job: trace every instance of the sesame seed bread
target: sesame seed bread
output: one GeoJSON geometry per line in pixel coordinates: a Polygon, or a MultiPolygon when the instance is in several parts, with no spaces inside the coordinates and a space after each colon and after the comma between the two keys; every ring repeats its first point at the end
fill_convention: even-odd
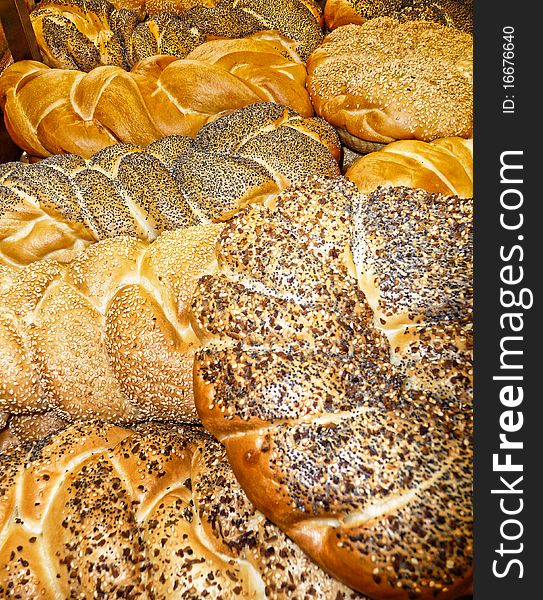
{"type": "Polygon", "coordinates": [[[240,38],[265,30],[273,30],[289,38],[293,49],[305,60],[322,40],[322,12],[312,0],[277,0],[272,4],[264,0],[210,0],[155,0],[143,1],[121,0],[112,4],[106,0],[42,0],[30,15],[39,48],[46,64],[56,68],[75,69],[87,72],[101,65],[114,65],[126,69],[133,67],[137,61],[156,55],[169,55],[184,57],[202,43],[214,38],[240,38]]]}
{"type": "Polygon", "coordinates": [[[421,21],[402,22],[386,17],[368,20],[362,25],[346,25],[333,31],[311,55],[307,63],[307,87],[316,112],[336,127],[343,142],[361,152],[374,150],[368,144],[384,144],[403,139],[430,141],[440,138],[456,136],[466,138],[472,137],[473,121],[473,78],[472,35],[431,22],[421,21]]]}
{"type": "Polygon", "coordinates": [[[193,290],[199,277],[216,270],[215,243],[223,224],[197,225],[164,233],[151,244],[124,235],[94,243],[68,265],[49,260],[35,262],[24,268],[0,266],[0,413],[21,416],[36,415],[32,422],[15,419],[9,426],[13,434],[22,433],[22,438],[37,437],[47,428],[57,428],[51,417],[59,417],[58,427],[67,421],[101,418],[120,424],[153,419],[171,419],[197,421],[192,390],[193,353],[200,344],[189,322],[188,311],[193,290]]]}
{"type": "Polygon", "coordinates": [[[194,136],[203,125],[220,116],[252,103],[263,102],[276,102],[290,107],[306,118],[312,116],[314,111],[305,88],[306,74],[305,65],[294,51],[292,42],[276,32],[263,32],[238,40],[212,40],[198,47],[183,60],[172,56],[154,56],[138,62],[129,73],[118,66],[100,66],[87,73],[75,70],[52,69],[37,61],[19,61],[6,69],[0,76],[0,101],[7,130],[15,143],[31,155],[41,157],[63,153],[75,153],[87,158],[102,148],[119,142],[146,145],[166,135],[194,136]]]}
{"type": "Polygon", "coordinates": [[[118,235],[130,235],[150,242],[163,231],[226,219],[248,204],[271,199],[284,188],[308,175],[338,176],[339,141],[333,128],[319,117],[303,118],[294,111],[275,103],[257,103],[232,112],[204,126],[194,139],[182,136],[167,136],[145,147],[132,144],[116,144],[99,151],[86,160],[78,155],[53,156],[34,164],[8,163],[0,166],[0,263],[19,267],[45,257],[67,263],[92,242],[118,235]]]}
{"type": "Polygon", "coordinates": [[[0,596],[27,598],[107,598],[173,600],[185,598],[299,600],[322,599],[351,600],[364,598],[336,581],[316,565],[290,539],[251,505],[230,470],[222,445],[200,429],[172,423],[147,425],[129,429],[94,422],[74,425],[47,440],[0,453],[0,564],[0,596]]]}
{"type": "Polygon", "coordinates": [[[369,153],[352,162],[345,172],[345,176],[351,181],[356,184],[360,191],[367,193],[374,191],[378,186],[402,186],[423,189],[430,192],[469,198],[473,197],[473,140],[456,137],[438,139],[429,143],[416,140],[402,140],[385,145],[382,150],[369,153]]]}
{"type": "Polygon", "coordinates": [[[471,590],[472,554],[471,245],[471,201],[402,187],[381,188],[366,196],[344,179],[306,181],[283,192],[272,207],[254,206],[230,220],[218,238],[218,272],[201,278],[194,295],[191,317],[203,345],[196,353],[194,393],[197,409],[204,426],[224,444],[233,471],[250,500],[330,574],[375,600],[456,599],[471,590]]]}
{"type": "Polygon", "coordinates": [[[332,30],[347,24],[361,24],[370,19],[386,16],[396,18],[400,20],[426,20],[457,28],[472,33],[473,27],[473,0],[327,0],[324,12],[324,18],[328,29],[332,30]]]}

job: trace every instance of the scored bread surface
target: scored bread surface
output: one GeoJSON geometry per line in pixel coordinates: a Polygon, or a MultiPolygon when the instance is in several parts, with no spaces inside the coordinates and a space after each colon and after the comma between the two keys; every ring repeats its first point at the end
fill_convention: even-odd
{"type": "Polygon", "coordinates": [[[306,182],[280,194],[274,209],[259,206],[232,219],[219,238],[218,273],[201,279],[193,303],[195,327],[204,344],[195,357],[195,398],[202,423],[225,444],[231,466],[251,501],[331,574],[372,598],[435,598],[456,598],[469,591],[471,583],[472,521],[471,503],[472,427],[471,388],[471,202],[404,188],[383,188],[366,197],[341,179],[306,182]],[[403,243],[405,270],[394,252],[403,243]],[[427,232],[416,224],[435,220],[427,232]]]}

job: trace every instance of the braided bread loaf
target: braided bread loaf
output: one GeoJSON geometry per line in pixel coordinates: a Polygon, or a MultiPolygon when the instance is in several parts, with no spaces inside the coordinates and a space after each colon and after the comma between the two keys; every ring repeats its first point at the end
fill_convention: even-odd
{"type": "Polygon", "coordinates": [[[473,0],[327,0],[324,12],[324,18],[328,29],[332,30],[347,24],[362,24],[367,20],[385,16],[397,18],[401,20],[426,20],[457,28],[471,33],[473,29],[473,0]]]}
{"type": "Polygon", "coordinates": [[[368,193],[380,186],[403,186],[423,189],[430,192],[469,198],[473,197],[473,140],[456,137],[438,139],[429,143],[416,140],[403,140],[386,145],[382,150],[370,153],[354,161],[345,172],[345,176],[357,185],[361,192],[368,193]]]}
{"type": "Polygon", "coordinates": [[[322,40],[321,11],[312,0],[277,0],[271,5],[263,0],[221,0],[213,2],[177,2],[182,15],[171,14],[177,3],[160,1],[142,3],[133,10],[126,10],[129,6],[117,4],[117,8],[106,0],[42,0],[31,14],[32,25],[45,63],[52,67],[89,71],[101,65],[115,65],[125,69],[131,68],[137,61],[160,54],[184,57],[199,45],[214,37],[239,38],[265,30],[274,30],[292,40],[291,46],[305,60],[322,40]],[[155,16],[147,18],[144,8],[155,16]]]}
{"type": "Polygon", "coordinates": [[[8,67],[0,77],[0,105],[4,111],[6,127],[14,141],[31,155],[42,157],[62,153],[77,153],[87,158],[102,148],[120,142],[146,145],[166,135],[194,136],[203,125],[221,115],[255,102],[270,101],[289,106],[306,118],[314,112],[305,88],[306,71],[291,42],[274,32],[263,32],[244,39],[210,41],[198,47],[184,59],[167,56],[157,56],[141,61],[129,73],[116,66],[101,66],[87,74],[73,70],[51,69],[36,61],[20,61],[8,67]]]}
{"type": "Polygon", "coordinates": [[[471,477],[471,201],[403,188],[382,188],[368,196],[360,195],[354,186],[339,179],[310,182],[281,193],[272,210],[258,205],[226,224],[218,242],[218,273],[201,278],[193,302],[194,327],[205,344],[195,355],[195,396],[198,412],[206,428],[224,443],[232,469],[252,502],[331,574],[374,599],[456,599],[470,588],[472,539],[471,477]]]}
{"type": "MultiPolygon", "coordinates": [[[[67,267],[53,261],[38,261],[23,269],[0,267],[0,412],[15,415],[41,413],[49,421],[52,412],[63,421],[96,417],[119,423],[168,418],[196,420],[192,390],[193,354],[199,343],[188,321],[187,311],[194,286],[201,275],[212,272],[216,267],[214,252],[216,238],[223,224],[195,226],[164,233],[152,244],[125,237],[118,237],[93,244],[67,267]]],[[[33,430],[44,431],[36,418],[30,425],[33,430]]]]}
{"type": "Polygon", "coordinates": [[[363,153],[380,148],[384,144],[403,139],[416,139],[425,141],[454,136],[472,138],[473,120],[473,37],[467,33],[427,21],[407,21],[401,23],[392,18],[382,17],[367,21],[362,25],[347,25],[334,30],[312,54],[307,61],[307,86],[316,112],[336,127],[343,143],[363,153]]]}
{"type": "Polygon", "coordinates": [[[332,177],[341,175],[335,157],[339,157],[339,141],[332,127],[319,118],[304,119],[291,109],[272,103],[259,103],[245,107],[205,125],[193,139],[181,136],[167,136],[145,147],[128,144],[119,144],[107,147],[86,160],[76,155],[54,156],[35,164],[10,163],[0,166],[0,263],[18,266],[45,258],[68,262],[91,242],[117,235],[128,235],[151,241],[162,231],[225,219],[247,204],[274,197],[282,189],[308,175],[324,174],[332,177]]]}
{"type": "Polygon", "coordinates": [[[24,598],[148,598],[167,600],[186,598],[268,598],[273,599],[354,598],[359,596],[324,573],[297,546],[250,504],[231,473],[222,446],[201,430],[172,424],[141,426],[134,430],[95,423],[73,426],[48,441],[0,454],[0,564],[0,596],[24,598]]]}

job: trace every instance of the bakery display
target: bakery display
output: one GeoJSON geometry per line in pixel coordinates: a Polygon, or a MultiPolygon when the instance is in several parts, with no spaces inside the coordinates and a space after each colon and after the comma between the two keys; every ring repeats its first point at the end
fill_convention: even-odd
{"type": "Polygon", "coordinates": [[[252,103],[270,101],[289,106],[306,118],[313,115],[313,107],[305,89],[306,73],[305,65],[294,51],[292,42],[277,33],[265,32],[239,40],[214,40],[199,46],[184,59],[167,56],[155,56],[139,62],[130,72],[114,66],[101,66],[88,73],[73,70],[53,69],[34,61],[20,61],[7,68],[0,76],[0,105],[3,110],[6,127],[16,144],[33,156],[40,157],[63,153],[75,153],[87,158],[104,147],[120,142],[146,145],[166,135],[194,136],[203,125],[217,117],[252,103]]]}
{"type": "Polygon", "coordinates": [[[343,143],[363,153],[379,149],[382,145],[401,139],[415,139],[426,141],[455,136],[466,138],[472,137],[473,121],[473,59],[472,38],[470,34],[431,22],[419,21],[402,22],[386,17],[369,20],[362,25],[347,25],[334,30],[308,59],[307,66],[308,77],[307,86],[316,112],[336,127],[343,143]]]}
{"type": "Polygon", "coordinates": [[[199,277],[216,269],[214,248],[217,236],[223,224],[208,224],[166,232],[151,244],[124,236],[113,238],[94,244],[67,266],[51,260],[36,262],[23,269],[0,266],[0,412],[12,415],[37,415],[24,431],[41,430],[41,413],[49,420],[51,412],[65,421],[83,420],[95,417],[121,423],[158,419],[196,420],[192,389],[193,355],[199,343],[189,322],[188,311],[193,290],[199,277]]]}
{"type": "Polygon", "coordinates": [[[387,145],[381,150],[367,154],[353,161],[345,172],[345,176],[357,185],[361,192],[368,193],[380,186],[403,186],[423,189],[430,192],[469,198],[473,197],[473,140],[456,137],[438,139],[429,143],[416,140],[401,140],[387,145]]]}
{"type": "Polygon", "coordinates": [[[314,1],[305,0],[44,0],[31,13],[44,62],[18,61],[0,74],[0,102],[8,133],[24,152],[20,161],[0,164],[0,560],[0,596],[59,598],[309,598],[377,600],[459,600],[472,592],[472,432],[473,354],[472,303],[473,118],[471,0],[314,1]]]}
{"type": "Polygon", "coordinates": [[[322,40],[322,13],[313,0],[277,0],[272,4],[262,0],[233,0],[178,2],[160,0],[134,3],[121,1],[112,4],[107,0],[42,0],[31,14],[32,25],[45,63],[52,67],[88,71],[102,65],[115,65],[129,70],[137,61],[156,55],[173,55],[182,58],[199,45],[213,38],[240,38],[266,30],[273,30],[290,39],[292,48],[305,60],[322,40]]]}
{"type": "Polygon", "coordinates": [[[163,231],[226,219],[249,203],[266,201],[305,176],[323,174],[332,177],[341,175],[336,159],[339,155],[339,141],[332,127],[320,118],[303,118],[294,111],[275,103],[256,103],[219,118],[203,127],[194,139],[182,136],[167,136],[145,147],[129,144],[116,144],[99,151],[86,160],[76,155],[54,156],[34,164],[8,163],[0,166],[0,263],[18,267],[46,257],[68,263],[90,243],[113,236],[126,235],[150,241],[163,231]]]}
{"type": "Polygon", "coordinates": [[[351,184],[339,179],[311,181],[282,192],[272,209],[256,205],[227,224],[218,240],[218,272],[201,278],[193,300],[194,322],[204,345],[195,355],[195,401],[203,425],[223,443],[235,474],[251,501],[329,573],[373,599],[456,598],[470,590],[472,539],[471,484],[472,480],[471,339],[472,272],[471,243],[472,201],[402,187],[383,188],[364,196],[351,184]]]}
{"type": "Polygon", "coordinates": [[[151,598],[167,600],[186,598],[247,598],[264,597],[280,599],[340,598],[347,599],[362,598],[320,570],[297,546],[250,504],[231,472],[221,445],[200,429],[173,424],[145,425],[133,430],[95,423],[74,426],[44,442],[0,454],[0,526],[3,532],[0,544],[0,595],[50,599],[88,596],[90,592],[101,598],[151,598]]]}
{"type": "Polygon", "coordinates": [[[331,30],[347,24],[361,24],[370,19],[386,16],[396,18],[400,20],[425,20],[435,22],[471,33],[473,29],[473,0],[327,0],[325,5],[324,16],[327,28],[331,30]]]}

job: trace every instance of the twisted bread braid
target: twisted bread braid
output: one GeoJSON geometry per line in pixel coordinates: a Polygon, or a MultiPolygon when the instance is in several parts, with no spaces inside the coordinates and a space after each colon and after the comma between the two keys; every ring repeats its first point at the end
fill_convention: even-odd
{"type": "Polygon", "coordinates": [[[265,30],[273,30],[293,40],[292,47],[305,60],[322,40],[321,11],[312,0],[278,0],[271,5],[263,0],[247,1],[221,0],[217,2],[179,2],[177,8],[182,14],[178,17],[174,2],[149,2],[130,7],[128,2],[112,4],[106,0],[43,0],[31,14],[31,20],[44,61],[51,67],[89,71],[101,65],[115,65],[127,70],[140,60],[160,54],[184,57],[194,48],[212,38],[240,38],[265,30]],[[146,17],[145,10],[154,16],[146,17]]]}
{"type": "Polygon", "coordinates": [[[336,126],[343,142],[356,150],[365,153],[380,145],[403,139],[430,141],[440,138],[456,136],[466,138],[472,137],[473,121],[473,40],[470,34],[427,21],[406,21],[401,23],[387,16],[366,21],[363,25],[347,25],[332,32],[307,60],[308,81],[307,86],[317,114],[336,126]]]}
{"type": "Polygon", "coordinates": [[[98,598],[149,598],[168,600],[187,598],[238,598],[303,599],[322,598],[353,599],[359,596],[323,572],[289,539],[250,504],[229,468],[222,446],[202,430],[174,424],[140,426],[134,430],[96,423],[74,425],[43,443],[15,449],[0,455],[0,527],[3,533],[0,543],[0,594],[49,599],[94,596],[98,598]]]}
{"type": "Polygon", "coordinates": [[[380,186],[403,186],[423,189],[430,192],[469,198],[473,196],[473,140],[456,137],[438,139],[430,143],[414,140],[403,140],[386,145],[382,150],[370,153],[354,161],[345,172],[345,176],[357,185],[361,192],[368,193],[380,186]]]}
{"type": "Polygon", "coordinates": [[[40,157],[63,153],[77,153],[86,158],[106,146],[121,142],[146,145],[166,135],[194,136],[203,125],[221,115],[255,102],[272,101],[289,106],[306,118],[314,113],[305,87],[306,67],[292,50],[292,43],[278,34],[265,32],[240,40],[215,40],[198,47],[184,59],[167,56],[157,56],[141,61],[129,73],[116,66],[101,66],[87,74],[73,70],[51,69],[36,61],[20,61],[6,69],[0,77],[0,104],[4,110],[6,127],[15,143],[32,155],[40,157]]]}
{"type": "Polygon", "coordinates": [[[327,0],[324,12],[324,18],[328,29],[333,30],[341,26],[349,24],[362,24],[367,20],[384,16],[397,18],[401,20],[422,20],[435,22],[471,33],[473,29],[473,0],[327,0]]]}
{"type": "Polygon", "coordinates": [[[247,204],[272,198],[284,188],[310,174],[341,175],[335,157],[339,156],[339,142],[333,128],[319,118],[304,119],[292,110],[274,103],[258,103],[238,110],[204,126],[194,139],[181,136],[167,136],[145,147],[128,144],[116,144],[99,151],[88,160],[76,155],[54,156],[35,164],[10,163],[0,166],[0,263],[20,266],[45,257],[67,263],[92,242],[117,235],[127,235],[150,241],[163,231],[226,219],[247,204]]]}
{"type": "Polygon", "coordinates": [[[195,420],[192,387],[193,354],[199,343],[188,322],[187,311],[193,289],[199,277],[215,269],[214,249],[216,238],[223,225],[208,224],[166,232],[151,244],[126,237],[118,237],[93,244],[67,267],[53,261],[38,261],[23,269],[0,267],[0,412],[15,415],[43,413],[50,419],[50,412],[66,421],[96,417],[124,423],[150,419],[170,418],[195,420]]]}
{"type": "Polygon", "coordinates": [[[325,569],[350,586],[375,599],[457,598],[470,589],[472,540],[471,489],[471,201],[402,188],[384,188],[364,197],[353,186],[339,179],[308,182],[281,193],[272,210],[259,205],[233,219],[222,232],[218,246],[218,273],[201,278],[193,302],[193,324],[204,344],[195,357],[195,400],[203,424],[225,444],[230,464],[250,500],[325,569]]]}

